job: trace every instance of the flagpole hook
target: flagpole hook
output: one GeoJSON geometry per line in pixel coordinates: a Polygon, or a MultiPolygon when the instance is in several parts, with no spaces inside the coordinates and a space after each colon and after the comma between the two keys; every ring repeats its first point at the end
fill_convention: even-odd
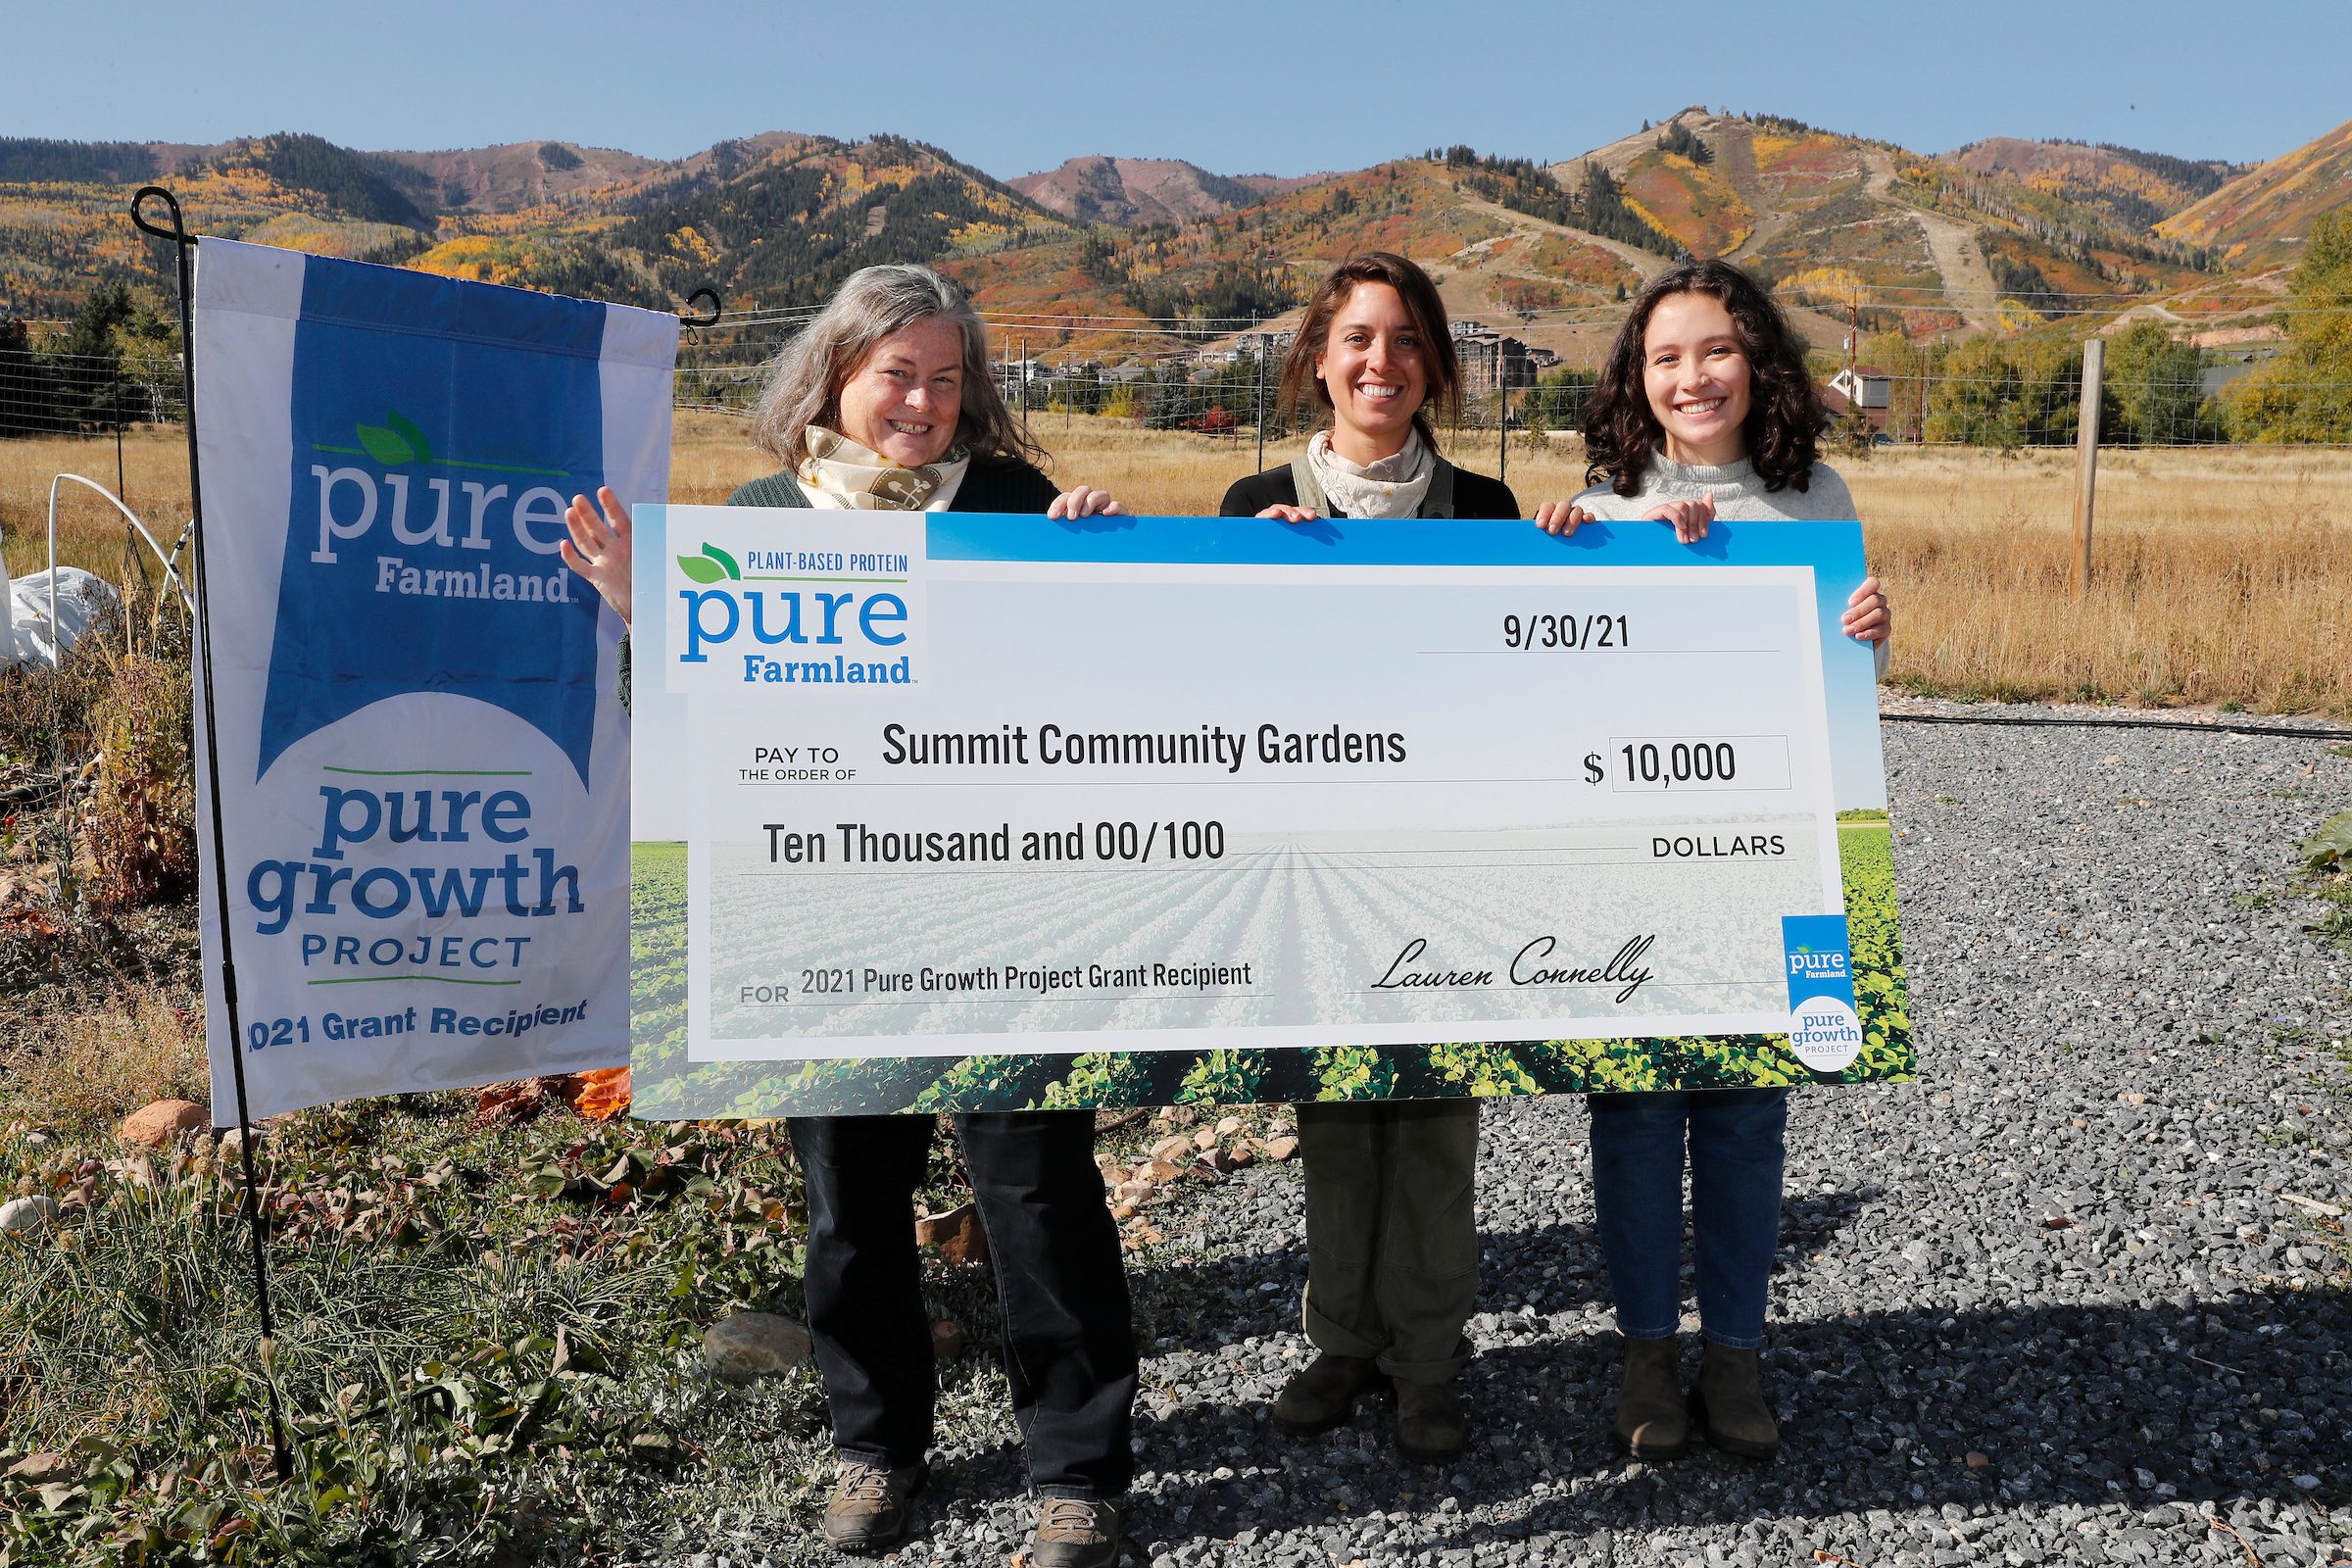
{"type": "Polygon", "coordinates": [[[194,239],[185,229],[180,206],[172,191],[158,185],[148,185],[140,189],[134,196],[130,205],[130,215],[136,227],[147,234],[184,246],[192,244],[194,239]],[[170,210],[171,227],[167,229],[151,221],[140,210],[150,197],[160,199],[170,210]]]}
{"type": "Polygon", "coordinates": [[[688,328],[699,328],[716,325],[723,312],[723,305],[719,295],[712,287],[707,285],[696,288],[688,297],[686,303],[690,309],[699,302],[708,301],[707,309],[700,314],[681,316],[681,326],[688,328]]]}

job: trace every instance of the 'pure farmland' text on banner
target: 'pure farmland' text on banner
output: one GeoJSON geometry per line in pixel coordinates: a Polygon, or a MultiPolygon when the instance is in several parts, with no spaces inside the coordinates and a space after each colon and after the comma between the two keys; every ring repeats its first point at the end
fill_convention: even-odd
{"type": "Polygon", "coordinates": [[[1593,525],[1557,540],[1522,522],[1103,518],[652,506],[636,514],[635,1108],[656,1118],[1711,1088],[1888,1079],[1911,1073],[1871,649],[1842,635],[1838,616],[1865,568],[1853,523],[1720,523],[1697,550],[1653,523],[1593,525]]]}
{"type": "Polygon", "coordinates": [[[220,798],[200,766],[203,933],[216,1115],[233,1104],[230,1051],[241,1053],[253,1115],[354,1098],[612,1065],[627,1059],[627,722],[617,698],[619,621],[560,557],[567,499],[607,484],[630,502],[666,494],[674,317],[208,238],[197,249],[195,361],[211,681],[220,798]],[[237,968],[239,1028],[232,1032],[220,980],[224,937],[237,968]],[[222,826],[228,906],[218,903],[210,817],[222,826]]]}

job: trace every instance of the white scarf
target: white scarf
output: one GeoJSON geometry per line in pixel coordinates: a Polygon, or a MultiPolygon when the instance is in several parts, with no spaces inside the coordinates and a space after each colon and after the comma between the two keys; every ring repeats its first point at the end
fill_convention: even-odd
{"type": "Polygon", "coordinates": [[[1305,454],[1311,469],[1331,505],[1347,516],[1369,518],[1410,517],[1416,515],[1426,496],[1435,471],[1435,462],[1417,430],[1410,432],[1404,446],[1395,455],[1361,466],[1333,452],[1328,430],[1319,430],[1311,437],[1305,454]]]}
{"type": "Polygon", "coordinates": [[[840,433],[812,425],[804,434],[808,455],[795,470],[811,507],[822,510],[945,511],[968,469],[969,452],[961,446],[953,447],[939,463],[912,467],[898,464],[840,433]]]}

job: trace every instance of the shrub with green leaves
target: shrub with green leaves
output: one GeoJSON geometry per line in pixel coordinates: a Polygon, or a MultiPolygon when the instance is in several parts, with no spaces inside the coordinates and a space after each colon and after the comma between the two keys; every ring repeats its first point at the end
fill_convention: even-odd
{"type": "Polygon", "coordinates": [[[2324,823],[2318,833],[2300,845],[2297,852],[2304,861],[2305,869],[2314,873],[2352,869],[2352,811],[2337,812],[2324,823]]]}

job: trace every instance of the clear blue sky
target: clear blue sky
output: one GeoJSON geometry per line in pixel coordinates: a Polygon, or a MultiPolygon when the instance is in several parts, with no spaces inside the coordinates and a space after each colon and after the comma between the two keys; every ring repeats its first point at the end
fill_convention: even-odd
{"type": "Polygon", "coordinates": [[[1449,142],[1548,160],[1572,156],[1691,103],[1779,114],[1936,153],[1993,133],[2104,140],[2180,155],[2255,161],[2284,152],[2352,117],[2340,65],[2352,56],[2352,6],[2333,0],[2240,4],[2043,0],[1919,5],[1695,0],[1680,7],[1522,3],[1144,4],[1115,0],[816,7],[716,0],[674,6],[398,0],[390,4],[11,0],[4,24],[13,66],[0,106],[0,135],[205,142],[279,130],[311,131],[359,149],[435,148],[555,138],[675,158],[726,137],[779,128],[855,137],[885,129],[934,143],[993,174],[1012,177],[1086,152],[1187,159],[1223,173],[1349,169],[1449,142]]]}

